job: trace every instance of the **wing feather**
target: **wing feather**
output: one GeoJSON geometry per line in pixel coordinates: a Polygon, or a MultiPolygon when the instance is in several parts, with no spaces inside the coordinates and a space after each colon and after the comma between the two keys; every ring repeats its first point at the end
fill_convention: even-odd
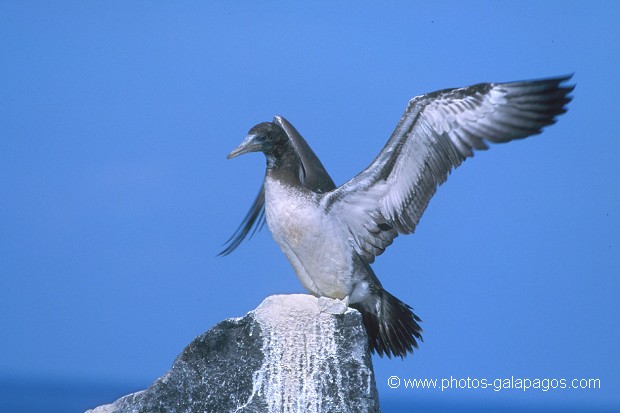
{"type": "Polygon", "coordinates": [[[264,206],[265,200],[264,185],[261,185],[259,192],[254,201],[250,209],[231,237],[225,242],[225,248],[217,256],[224,256],[228,255],[237,248],[246,237],[251,237],[265,225],[265,215],[264,206]]]}
{"type": "Polygon", "coordinates": [[[322,206],[344,224],[354,249],[369,262],[382,253],[399,233],[407,234],[413,232],[438,186],[445,182],[449,173],[477,150],[488,150],[487,142],[501,143],[541,133],[543,127],[554,124],[557,116],[566,112],[566,105],[571,99],[569,94],[575,86],[562,86],[571,76],[548,79],[506,83],[483,83],[463,88],[442,90],[413,98],[388,142],[369,167],[340,187],[324,195],[321,200],[322,206]]]}

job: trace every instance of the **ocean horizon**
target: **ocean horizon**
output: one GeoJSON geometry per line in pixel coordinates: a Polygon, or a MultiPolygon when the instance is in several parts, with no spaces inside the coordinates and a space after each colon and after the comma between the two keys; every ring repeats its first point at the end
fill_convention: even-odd
{"type": "Polygon", "coordinates": [[[22,378],[0,377],[0,412],[7,413],[82,413],[97,406],[110,403],[123,396],[147,387],[149,383],[119,384],[110,382],[90,380],[80,380],[36,378],[22,378]]]}
{"type": "MultiPolygon", "coordinates": [[[[1,377],[0,382],[0,412],[7,413],[81,413],[101,405],[111,403],[123,396],[147,388],[151,383],[114,383],[105,381],[1,377]]],[[[613,406],[582,404],[514,403],[500,402],[482,399],[474,401],[462,399],[444,399],[423,397],[405,400],[394,397],[382,397],[380,402],[382,413],[406,413],[410,412],[423,413],[448,412],[501,412],[510,413],[533,412],[554,412],[561,413],[594,412],[609,413],[617,411],[613,406]]]]}

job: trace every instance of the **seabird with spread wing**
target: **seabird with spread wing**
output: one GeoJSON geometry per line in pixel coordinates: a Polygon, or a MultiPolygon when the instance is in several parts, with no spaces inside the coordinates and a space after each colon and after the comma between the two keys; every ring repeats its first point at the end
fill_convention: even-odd
{"type": "Polygon", "coordinates": [[[372,163],[363,171],[338,188],[317,157],[294,127],[283,117],[277,116],[270,122],[260,123],[251,129],[242,143],[227,156],[231,158],[250,152],[263,152],[267,162],[265,179],[251,209],[220,255],[228,255],[249,235],[267,223],[273,237],[289,260],[302,284],[315,296],[346,300],[350,306],[360,311],[369,337],[369,348],[381,355],[405,357],[422,341],[420,321],[409,306],[385,291],[370,265],[399,235],[413,232],[437,187],[445,181],[449,173],[477,150],[488,149],[487,142],[502,143],[538,134],[564,112],[574,86],[566,85],[571,76],[539,80],[501,83],[484,83],[462,88],[440,90],[411,99],[402,117],[387,143],[372,163]]]}

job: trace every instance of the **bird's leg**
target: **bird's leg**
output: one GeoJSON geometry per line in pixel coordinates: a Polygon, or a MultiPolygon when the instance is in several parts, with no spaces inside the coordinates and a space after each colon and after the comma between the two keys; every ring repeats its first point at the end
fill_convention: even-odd
{"type": "Polygon", "coordinates": [[[320,312],[331,314],[344,314],[347,310],[349,306],[349,296],[344,297],[342,300],[322,296],[318,298],[318,304],[320,312]]]}

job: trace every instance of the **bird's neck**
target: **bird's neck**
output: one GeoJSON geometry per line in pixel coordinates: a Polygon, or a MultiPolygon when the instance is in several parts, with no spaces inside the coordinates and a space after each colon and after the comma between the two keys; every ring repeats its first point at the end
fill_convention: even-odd
{"type": "Polygon", "coordinates": [[[302,167],[298,156],[294,152],[291,146],[287,144],[287,147],[282,148],[277,152],[266,154],[267,166],[267,174],[272,177],[284,180],[292,184],[296,184],[301,182],[302,167]]]}

